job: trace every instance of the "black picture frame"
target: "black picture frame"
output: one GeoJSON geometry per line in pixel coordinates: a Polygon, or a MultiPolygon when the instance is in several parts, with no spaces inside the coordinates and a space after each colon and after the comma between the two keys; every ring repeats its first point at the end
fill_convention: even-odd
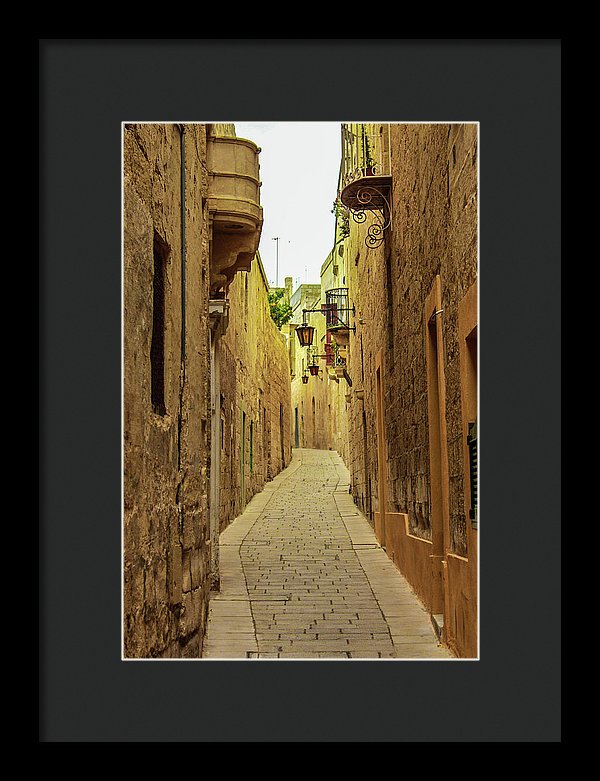
{"type": "Polygon", "coordinates": [[[39,39],[40,241],[40,719],[38,742],[558,742],[560,732],[560,233],[561,39],[39,39]],[[463,664],[353,664],[196,662],[121,662],[121,123],[123,121],[283,120],[480,121],[481,506],[481,660],[463,664]]]}

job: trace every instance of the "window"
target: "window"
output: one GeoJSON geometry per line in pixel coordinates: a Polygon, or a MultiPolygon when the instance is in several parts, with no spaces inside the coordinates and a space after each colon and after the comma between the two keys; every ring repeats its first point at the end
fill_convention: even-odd
{"type": "Polygon", "coordinates": [[[155,230],[153,251],[154,255],[153,289],[152,332],[150,353],[151,375],[151,398],[152,408],[155,413],[162,416],[166,415],[165,398],[164,362],[165,346],[165,268],[169,250],[168,246],[155,230]]]}
{"type": "Polygon", "coordinates": [[[478,327],[477,282],[473,282],[459,303],[458,332],[460,351],[460,381],[463,440],[463,478],[464,512],[454,520],[453,537],[453,551],[468,557],[471,553],[476,554],[476,547],[468,547],[473,544],[472,535],[477,533],[479,520],[478,481],[478,327]]]}

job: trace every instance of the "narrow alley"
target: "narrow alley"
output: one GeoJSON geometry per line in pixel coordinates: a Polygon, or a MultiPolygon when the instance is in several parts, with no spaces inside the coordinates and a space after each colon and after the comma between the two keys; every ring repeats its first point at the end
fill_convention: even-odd
{"type": "Polygon", "coordinates": [[[253,659],[278,658],[477,659],[479,654],[478,331],[478,123],[347,122],[307,123],[133,123],[123,125],[123,659],[253,659]],[[294,184],[297,220],[286,226],[278,209],[291,195],[287,173],[290,159],[302,174],[294,184]]]}
{"type": "Polygon", "coordinates": [[[220,535],[221,590],[211,597],[203,659],[425,659],[452,658],[452,654],[438,643],[428,615],[400,573],[381,548],[370,526],[349,495],[349,473],[337,452],[325,450],[294,449],[291,464],[250,501],[243,513],[220,535]]]}

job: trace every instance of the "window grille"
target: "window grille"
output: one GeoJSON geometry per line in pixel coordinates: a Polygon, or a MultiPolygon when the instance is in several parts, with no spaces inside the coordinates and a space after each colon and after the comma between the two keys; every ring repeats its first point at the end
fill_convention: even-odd
{"type": "Polygon", "coordinates": [[[478,464],[477,441],[477,421],[468,423],[468,430],[467,441],[469,456],[470,494],[470,503],[471,505],[469,513],[473,528],[477,528],[478,516],[478,464]]]}

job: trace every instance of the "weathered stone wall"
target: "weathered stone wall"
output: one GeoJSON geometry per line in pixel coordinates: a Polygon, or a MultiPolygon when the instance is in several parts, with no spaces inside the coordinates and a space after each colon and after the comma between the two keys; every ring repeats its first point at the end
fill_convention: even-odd
{"type": "MultiPolygon", "coordinates": [[[[427,376],[424,324],[424,304],[438,273],[441,277],[442,291],[447,439],[450,481],[449,495],[452,550],[463,555],[467,552],[463,492],[463,455],[458,338],[458,303],[477,275],[477,125],[414,125],[391,125],[392,221],[382,246],[367,250],[364,240],[372,216],[363,225],[351,224],[351,233],[344,243],[349,292],[357,310],[357,331],[350,341],[349,371],[364,384],[365,402],[349,406],[349,463],[355,500],[364,508],[371,493],[374,509],[378,509],[375,355],[382,349],[387,465],[388,511],[407,513],[412,534],[431,540],[431,502],[427,376]]],[[[386,133],[385,126],[370,126],[373,135],[386,133]]]]}
{"type": "Polygon", "coordinates": [[[447,441],[450,481],[449,491],[451,546],[454,552],[466,555],[466,528],[463,494],[463,463],[458,330],[458,304],[477,276],[477,125],[391,125],[394,218],[390,239],[394,304],[394,358],[387,373],[386,423],[388,435],[390,510],[408,513],[413,534],[430,537],[428,517],[430,509],[427,379],[424,343],[424,303],[433,286],[436,274],[440,274],[442,287],[443,357],[445,376],[447,441]]]}
{"type": "Polygon", "coordinates": [[[449,236],[448,255],[442,265],[442,303],[444,313],[446,388],[446,412],[450,491],[450,529],[452,550],[458,554],[467,555],[467,522],[463,497],[466,489],[464,483],[463,434],[461,416],[461,385],[458,322],[458,305],[477,278],[477,257],[478,251],[477,228],[478,215],[477,206],[477,125],[451,125],[446,147],[449,199],[449,236]]]}
{"type": "Polygon", "coordinates": [[[291,461],[292,435],[289,364],[286,337],[277,329],[270,315],[267,295],[269,287],[258,254],[249,272],[236,275],[228,291],[230,304],[228,329],[221,339],[221,406],[222,432],[220,526],[223,530],[243,509],[246,503],[291,461]]]}
{"type": "Polygon", "coordinates": [[[376,359],[378,352],[387,347],[388,301],[388,291],[384,251],[384,247],[367,250],[363,238],[372,218],[369,214],[364,227],[351,222],[351,231],[344,243],[344,256],[346,260],[346,283],[349,290],[350,305],[355,305],[356,315],[353,321],[357,331],[350,335],[348,354],[348,370],[353,382],[351,402],[348,407],[349,448],[347,465],[351,473],[351,488],[354,500],[373,524],[374,514],[379,508],[379,489],[378,478],[376,399],[376,359]],[[362,400],[356,393],[363,389],[362,400]]]}
{"type": "Polygon", "coordinates": [[[208,268],[209,260],[207,215],[202,203],[207,190],[205,125],[185,125],[185,269],[182,264],[182,200],[180,131],[176,125],[137,124],[124,127],[124,357],[124,656],[129,657],[196,657],[200,652],[208,602],[209,572],[208,526],[209,348],[207,315],[208,268]],[[165,256],[164,309],[164,411],[154,411],[151,396],[154,268],[155,234],[165,256]],[[182,277],[185,281],[186,318],[185,359],[182,363],[182,277]]]}
{"type": "MultiPolygon", "coordinates": [[[[445,400],[445,438],[441,444],[441,471],[448,508],[447,524],[436,526],[439,559],[446,558],[441,571],[432,565],[430,586],[421,583],[429,603],[439,605],[439,577],[444,577],[446,639],[460,655],[474,655],[477,635],[476,533],[467,526],[464,497],[466,464],[462,399],[459,328],[459,307],[477,277],[477,125],[411,124],[390,126],[392,190],[391,223],[381,246],[368,250],[364,241],[372,215],[361,225],[350,220],[350,236],[343,241],[350,300],[356,307],[356,334],[350,336],[348,369],[353,381],[361,379],[365,400],[349,404],[349,465],[355,501],[364,509],[371,500],[374,511],[379,510],[377,449],[376,356],[381,351],[386,464],[387,512],[407,515],[410,533],[425,540],[433,540],[432,495],[442,487],[432,484],[429,447],[431,405],[428,400],[428,383],[436,373],[430,357],[429,376],[426,346],[429,339],[425,304],[433,302],[432,291],[438,274],[441,282],[441,364],[444,376],[441,400],[445,400]],[[444,461],[447,455],[447,477],[444,461]]],[[[370,126],[371,135],[388,133],[385,126],[370,126]]],[[[410,548],[422,544],[407,536],[402,542],[410,548]]]]}

